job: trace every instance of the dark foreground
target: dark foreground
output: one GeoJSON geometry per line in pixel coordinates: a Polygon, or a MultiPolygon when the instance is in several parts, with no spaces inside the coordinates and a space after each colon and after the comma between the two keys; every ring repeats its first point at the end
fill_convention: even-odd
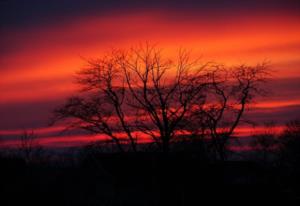
{"type": "Polygon", "coordinates": [[[1,157],[1,205],[40,205],[127,205],[131,206],[138,205],[209,205],[213,203],[224,203],[244,205],[246,203],[260,204],[281,203],[285,205],[300,202],[299,173],[297,169],[263,164],[257,162],[245,161],[210,162],[202,160],[195,154],[181,154],[177,153],[166,155],[154,153],[142,153],[138,154],[100,154],[86,157],[76,163],[48,163],[42,162],[29,164],[20,158],[6,157],[1,157]]]}

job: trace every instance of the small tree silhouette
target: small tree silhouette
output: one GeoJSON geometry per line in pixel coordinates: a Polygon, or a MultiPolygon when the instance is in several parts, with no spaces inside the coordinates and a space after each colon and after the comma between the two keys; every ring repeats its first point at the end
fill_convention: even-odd
{"type": "Polygon", "coordinates": [[[273,154],[275,155],[278,149],[279,149],[278,146],[279,142],[278,139],[278,135],[275,130],[275,123],[273,122],[268,122],[264,124],[265,130],[260,134],[255,134],[252,136],[252,140],[251,145],[253,148],[253,149],[262,154],[262,157],[259,159],[264,163],[268,163],[270,155],[273,154]]]}
{"type": "Polygon", "coordinates": [[[31,162],[37,160],[41,155],[43,151],[43,150],[39,143],[38,142],[37,137],[34,133],[33,131],[29,132],[25,130],[19,137],[20,139],[19,150],[24,158],[26,162],[31,162]]]}
{"type": "Polygon", "coordinates": [[[278,139],[279,139],[279,145],[281,160],[282,164],[283,164],[289,167],[293,170],[300,172],[300,166],[299,168],[300,162],[300,121],[298,120],[293,120],[286,124],[286,127],[278,139]]]}

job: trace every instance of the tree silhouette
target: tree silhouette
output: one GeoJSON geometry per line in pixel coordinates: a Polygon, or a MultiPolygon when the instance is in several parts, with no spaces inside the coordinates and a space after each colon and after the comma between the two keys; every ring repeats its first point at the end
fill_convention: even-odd
{"type": "MultiPolygon", "coordinates": [[[[264,164],[268,163],[269,159],[270,159],[270,155],[275,155],[278,149],[278,143],[279,143],[278,139],[278,135],[276,132],[275,127],[275,123],[273,122],[266,122],[264,125],[265,128],[263,132],[259,134],[254,134],[252,137],[251,147],[252,146],[254,148],[252,149],[257,151],[257,152],[262,154],[262,156],[263,157],[259,158],[264,164]]],[[[258,155],[259,157],[261,156],[259,155],[258,155]]]]}
{"type": "Polygon", "coordinates": [[[30,162],[38,160],[38,158],[40,158],[43,152],[43,149],[39,143],[37,139],[38,138],[34,133],[33,131],[29,132],[25,130],[19,137],[20,143],[18,147],[19,150],[26,162],[30,162]]]}
{"type": "Polygon", "coordinates": [[[194,125],[192,129],[197,134],[194,136],[209,136],[210,149],[216,158],[223,160],[227,159],[227,147],[228,143],[240,121],[247,107],[249,107],[257,95],[263,95],[267,92],[263,89],[263,85],[270,76],[270,71],[267,67],[266,62],[255,66],[250,66],[242,65],[231,68],[227,68],[221,65],[215,65],[211,66],[211,72],[209,73],[211,81],[210,87],[207,91],[207,98],[205,104],[201,104],[198,109],[194,110],[192,117],[194,125]],[[202,124],[202,127],[197,126],[202,124]],[[196,130],[193,128],[199,128],[196,130]]]}
{"type": "Polygon", "coordinates": [[[204,96],[200,94],[208,84],[207,75],[204,71],[206,66],[190,59],[188,52],[180,51],[177,61],[162,58],[161,51],[150,45],[133,48],[128,51],[115,50],[100,59],[88,61],[89,66],[78,72],[77,81],[82,87],[83,95],[70,98],[63,106],[55,110],[55,121],[65,119],[69,119],[68,123],[70,127],[81,128],[96,134],[101,133],[105,134],[111,138],[116,144],[120,151],[125,151],[120,138],[116,136],[116,132],[123,132],[126,136],[125,141],[130,141],[132,151],[137,151],[137,138],[133,133],[137,131],[148,137],[152,138],[157,145],[164,151],[167,152],[171,141],[175,135],[175,131],[179,129],[179,124],[182,120],[190,111],[194,102],[204,99],[204,96]]]}
{"type": "Polygon", "coordinates": [[[121,152],[125,152],[121,142],[121,138],[117,137],[115,133],[119,131],[125,132],[125,133],[130,141],[133,151],[136,151],[136,141],[132,134],[131,128],[126,118],[127,116],[124,111],[126,106],[124,102],[126,97],[126,90],[124,84],[124,77],[122,77],[120,68],[118,64],[119,52],[114,51],[110,54],[100,59],[88,61],[88,67],[79,71],[77,75],[77,81],[82,87],[82,92],[86,94],[80,97],[80,96],[69,98],[65,105],[55,110],[55,120],[70,118],[73,119],[68,123],[70,127],[80,128],[96,134],[101,133],[105,134],[111,138],[118,147],[121,152]]]}
{"type": "Polygon", "coordinates": [[[195,136],[210,137],[212,141],[212,148],[222,160],[226,158],[226,145],[239,123],[247,105],[251,103],[256,94],[262,94],[261,85],[269,74],[265,64],[258,65],[254,67],[242,65],[238,67],[228,69],[223,66],[210,63],[201,64],[197,59],[193,60],[188,51],[180,50],[176,59],[164,58],[161,50],[151,45],[146,45],[125,50],[115,50],[99,59],[93,60],[88,60],[88,66],[77,73],[77,82],[82,86],[82,95],[70,98],[66,104],[55,110],[55,121],[65,120],[70,127],[80,128],[96,134],[101,133],[110,137],[122,152],[126,150],[123,143],[128,142],[132,151],[137,151],[137,140],[144,137],[152,139],[162,152],[169,152],[171,143],[186,132],[195,136]],[[122,138],[116,134],[123,133],[122,138]]]}
{"type": "Polygon", "coordinates": [[[284,130],[278,139],[279,141],[279,150],[282,164],[287,166],[291,168],[289,169],[295,170],[300,173],[300,166],[299,168],[300,162],[300,121],[298,120],[292,120],[286,124],[286,126],[284,130]]]}
{"type": "Polygon", "coordinates": [[[151,46],[147,45],[146,47],[132,49],[130,54],[124,57],[125,61],[122,61],[122,67],[130,95],[129,105],[136,111],[136,118],[135,125],[137,129],[147,135],[150,135],[160,148],[165,152],[169,151],[170,143],[174,138],[179,130],[181,130],[180,125],[183,119],[188,117],[193,109],[193,105],[204,101],[205,97],[204,92],[209,84],[209,80],[206,72],[207,64],[201,64],[196,60],[191,60],[188,52],[180,50],[177,61],[162,58],[161,51],[151,46]]]}

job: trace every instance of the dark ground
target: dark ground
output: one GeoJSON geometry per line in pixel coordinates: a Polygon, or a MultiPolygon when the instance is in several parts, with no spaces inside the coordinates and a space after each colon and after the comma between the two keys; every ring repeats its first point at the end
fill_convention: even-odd
{"type": "Polygon", "coordinates": [[[151,205],[209,205],[215,203],[244,205],[248,203],[256,204],[267,203],[281,203],[285,205],[300,203],[299,173],[297,169],[271,165],[266,165],[252,161],[239,161],[213,162],[205,161],[194,153],[171,153],[167,155],[156,153],[145,152],[136,154],[131,153],[123,154],[107,154],[87,155],[75,164],[52,162],[26,163],[23,159],[16,157],[1,157],[0,161],[1,167],[1,205],[16,205],[20,203],[24,205],[151,205]]]}

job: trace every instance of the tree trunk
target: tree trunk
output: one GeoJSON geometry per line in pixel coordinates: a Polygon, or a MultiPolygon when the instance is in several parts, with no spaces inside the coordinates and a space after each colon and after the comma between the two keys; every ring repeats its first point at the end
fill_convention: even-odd
{"type": "Polygon", "coordinates": [[[163,138],[162,139],[162,147],[163,153],[169,153],[170,148],[169,147],[169,138],[167,137],[163,138]]]}

